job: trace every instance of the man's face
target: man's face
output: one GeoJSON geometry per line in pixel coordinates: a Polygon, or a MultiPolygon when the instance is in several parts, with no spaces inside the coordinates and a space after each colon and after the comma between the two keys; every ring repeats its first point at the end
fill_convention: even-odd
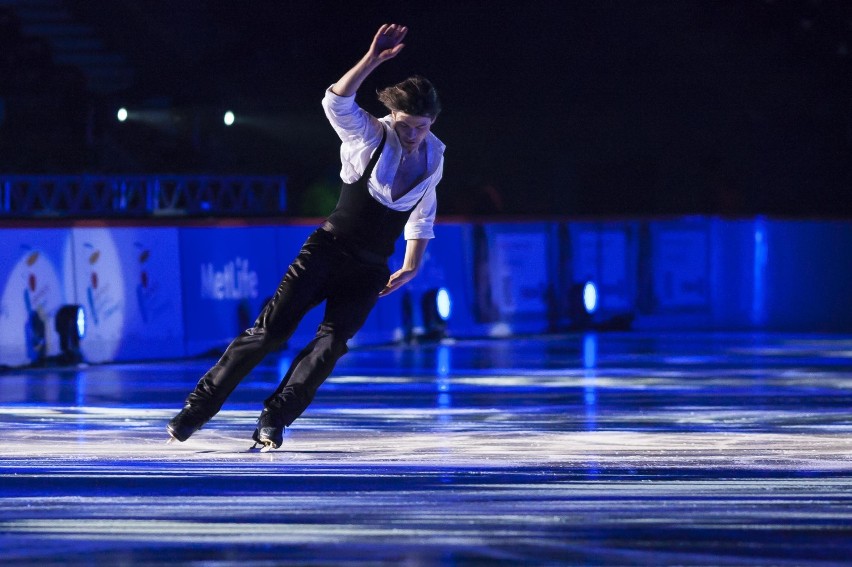
{"type": "Polygon", "coordinates": [[[400,111],[392,111],[393,127],[397,134],[404,150],[408,152],[414,151],[430,132],[431,125],[435,122],[433,117],[410,115],[400,111]]]}

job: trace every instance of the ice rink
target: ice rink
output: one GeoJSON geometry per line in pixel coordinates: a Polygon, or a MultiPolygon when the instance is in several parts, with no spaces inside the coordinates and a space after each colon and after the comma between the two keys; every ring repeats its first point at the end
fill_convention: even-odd
{"type": "Polygon", "coordinates": [[[271,356],[237,389],[221,413],[187,442],[167,444],[166,423],[213,359],[63,368],[5,369],[0,374],[0,555],[3,565],[91,564],[122,565],[194,563],[200,565],[847,565],[852,554],[852,336],[776,335],[635,332],[569,335],[354,349],[344,358],[306,413],[287,431],[282,449],[266,453],[250,449],[255,418],[294,352],[271,356]]]}

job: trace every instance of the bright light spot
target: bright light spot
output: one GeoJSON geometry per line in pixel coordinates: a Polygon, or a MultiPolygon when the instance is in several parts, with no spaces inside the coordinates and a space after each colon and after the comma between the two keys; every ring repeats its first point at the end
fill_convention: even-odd
{"type": "Polygon", "coordinates": [[[452,309],[452,304],[449,292],[446,288],[440,288],[437,293],[436,302],[438,313],[442,320],[447,321],[451,315],[452,309]]]}
{"type": "Polygon", "coordinates": [[[128,116],[128,112],[126,108],[123,107],[118,110],[117,115],[117,119],[121,122],[123,122],[127,120],[128,116]]]}
{"type": "Polygon", "coordinates": [[[583,288],[583,301],[585,310],[588,314],[592,314],[596,311],[598,304],[598,296],[596,286],[591,282],[587,282],[583,288]]]}
{"type": "Polygon", "coordinates": [[[86,328],[86,323],[85,312],[83,308],[79,306],[77,313],[76,324],[79,338],[83,338],[85,336],[86,328]]]}
{"type": "Polygon", "coordinates": [[[224,123],[226,126],[230,126],[234,124],[235,118],[235,114],[231,111],[227,111],[224,115],[224,123]]]}

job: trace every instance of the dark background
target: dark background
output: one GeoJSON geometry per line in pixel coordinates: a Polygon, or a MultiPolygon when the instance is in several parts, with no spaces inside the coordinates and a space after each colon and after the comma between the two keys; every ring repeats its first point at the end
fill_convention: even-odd
{"type": "Polygon", "coordinates": [[[287,175],[293,214],[322,214],[338,183],[338,141],[319,107],[323,92],[365,52],[379,24],[395,21],[410,26],[405,51],[369,78],[358,95],[362,106],[378,115],[384,113],[373,92],[416,72],[430,78],[439,89],[445,109],[432,130],[448,145],[444,179],[439,190],[441,214],[568,215],[702,214],[852,217],[852,58],[852,2],[837,0],[717,0],[545,2],[424,1],[384,2],[125,0],[97,1],[68,0],[60,3],[124,61],[133,79],[113,92],[93,92],[79,68],[58,63],[50,45],[3,33],[0,140],[0,173],[231,173],[287,175]],[[114,118],[118,106],[127,106],[133,119],[121,124],[114,118]],[[228,108],[237,114],[237,124],[225,129],[221,116],[228,108]]]}

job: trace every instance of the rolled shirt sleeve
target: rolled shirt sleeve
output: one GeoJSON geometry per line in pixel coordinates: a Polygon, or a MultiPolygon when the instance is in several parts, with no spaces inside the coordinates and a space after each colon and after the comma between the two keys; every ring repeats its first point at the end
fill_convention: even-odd
{"type": "Polygon", "coordinates": [[[439,166],[438,170],[434,176],[434,182],[427,188],[427,192],[413,210],[405,226],[404,233],[405,240],[420,239],[430,239],[434,238],[434,232],[433,228],[437,210],[436,186],[441,179],[443,172],[443,162],[439,166]]]}

